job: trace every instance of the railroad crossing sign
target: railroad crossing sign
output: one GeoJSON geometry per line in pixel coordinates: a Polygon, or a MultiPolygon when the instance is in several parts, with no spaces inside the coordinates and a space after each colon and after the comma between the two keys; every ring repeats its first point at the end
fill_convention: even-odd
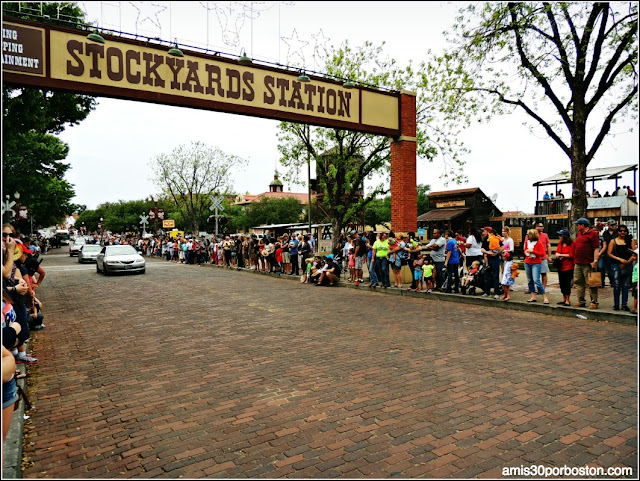
{"type": "Polygon", "coordinates": [[[224,207],[222,205],[223,199],[224,201],[223,197],[213,195],[209,197],[212,203],[210,207],[211,210],[219,210],[224,211],[224,207]]]}
{"type": "Polygon", "coordinates": [[[140,223],[143,227],[143,235],[147,234],[146,233],[146,225],[150,222],[148,221],[149,217],[150,216],[143,214],[139,216],[141,220],[140,223]]]}
{"type": "Polygon", "coordinates": [[[16,204],[16,202],[14,201],[9,202],[8,198],[7,201],[2,203],[2,215],[4,215],[6,211],[7,213],[8,211],[10,219],[12,219],[16,214],[13,208],[16,204]]]}
{"type": "Polygon", "coordinates": [[[224,211],[224,207],[222,205],[223,197],[216,195],[211,195],[210,198],[212,205],[210,206],[210,210],[214,210],[215,212],[214,216],[216,223],[215,235],[218,236],[219,226],[219,218],[222,217],[219,213],[220,211],[224,211]]]}

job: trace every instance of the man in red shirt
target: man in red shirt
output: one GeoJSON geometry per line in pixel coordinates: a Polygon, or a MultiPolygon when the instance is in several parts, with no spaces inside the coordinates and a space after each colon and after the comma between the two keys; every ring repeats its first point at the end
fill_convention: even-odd
{"type": "MultiPolygon", "coordinates": [[[[575,307],[586,307],[585,291],[588,275],[591,271],[597,267],[599,255],[599,236],[597,231],[590,228],[589,221],[585,218],[580,218],[575,222],[578,232],[575,242],[576,245],[575,250],[574,284],[577,290],[578,302],[575,307]]],[[[589,309],[598,309],[598,287],[589,287],[591,302],[589,309]]]]}

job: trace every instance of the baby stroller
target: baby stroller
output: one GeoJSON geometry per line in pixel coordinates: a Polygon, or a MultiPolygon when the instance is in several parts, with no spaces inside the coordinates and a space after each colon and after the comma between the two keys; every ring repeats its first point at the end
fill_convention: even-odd
{"type": "MultiPolygon", "coordinates": [[[[443,283],[441,287],[441,291],[445,291],[447,289],[448,285],[448,271],[446,267],[443,267],[442,272],[443,279],[443,283]]],[[[461,281],[464,275],[464,267],[461,263],[460,265],[460,269],[459,276],[460,281],[461,281]]]]}
{"type": "Polygon", "coordinates": [[[462,294],[467,294],[474,296],[476,293],[477,288],[482,289],[484,284],[484,271],[489,267],[483,264],[482,264],[476,272],[472,274],[467,274],[472,277],[469,282],[466,286],[461,285],[461,290],[462,294]]]}

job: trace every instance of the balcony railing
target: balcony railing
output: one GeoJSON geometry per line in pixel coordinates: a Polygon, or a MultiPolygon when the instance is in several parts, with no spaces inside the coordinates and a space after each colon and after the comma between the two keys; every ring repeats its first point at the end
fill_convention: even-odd
{"type": "Polygon", "coordinates": [[[536,202],[535,211],[535,215],[550,215],[567,214],[571,205],[571,199],[557,199],[555,200],[542,200],[536,202]]]}

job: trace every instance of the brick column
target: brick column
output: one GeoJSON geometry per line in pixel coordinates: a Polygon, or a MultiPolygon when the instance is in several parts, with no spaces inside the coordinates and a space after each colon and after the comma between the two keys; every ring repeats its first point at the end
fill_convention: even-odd
{"type": "Polygon", "coordinates": [[[417,145],[416,122],[416,93],[402,91],[400,101],[400,136],[391,140],[391,222],[394,232],[417,232],[417,192],[416,155],[417,145]]]}

